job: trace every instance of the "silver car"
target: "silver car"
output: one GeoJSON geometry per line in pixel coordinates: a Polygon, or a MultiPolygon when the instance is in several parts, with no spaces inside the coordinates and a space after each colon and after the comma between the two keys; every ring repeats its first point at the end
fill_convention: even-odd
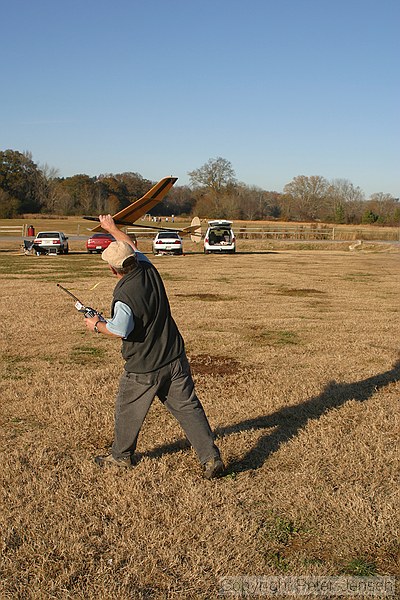
{"type": "Polygon", "coordinates": [[[35,238],[33,242],[34,249],[35,249],[37,254],[68,254],[69,251],[68,238],[63,232],[45,231],[38,233],[35,238]]]}

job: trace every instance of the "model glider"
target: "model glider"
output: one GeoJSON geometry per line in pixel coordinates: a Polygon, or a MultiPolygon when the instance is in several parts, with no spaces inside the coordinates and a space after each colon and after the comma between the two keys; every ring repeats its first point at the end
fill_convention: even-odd
{"type": "MultiPolygon", "coordinates": [[[[115,224],[119,226],[132,226],[155,230],[175,231],[183,235],[194,235],[196,238],[201,237],[201,230],[199,221],[192,222],[191,226],[181,229],[170,227],[160,227],[149,225],[137,224],[136,221],[145,214],[146,214],[165,197],[177,180],[177,177],[165,177],[152,187],[146,194],[117,213],[113,217],[115,224]]],[[[98,217],[83,216],[85,220],[99,221],[98,217]]],[[[96,225],[91,231],[95,232],[102,231],[101,225],[96,225]]]]}

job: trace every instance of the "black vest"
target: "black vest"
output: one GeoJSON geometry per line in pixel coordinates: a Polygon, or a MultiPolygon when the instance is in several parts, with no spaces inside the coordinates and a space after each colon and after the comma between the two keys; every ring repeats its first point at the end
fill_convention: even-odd
{"type": "Polygon", "coordinates": [[[122,301],[131,308],[135,322],[134,330],[122,343],[122,355],[126,362],[125,371],[136,373],[144,373],[156,370],[175,360],[184,350],[184,344],[183,339],[171,314],[169,303],[162,280],[158,272],[151,263],[140,262],[134,270],[125,275],[119,281],[114,290],[111,312],[113,316],[116,301],[122,301]]]}

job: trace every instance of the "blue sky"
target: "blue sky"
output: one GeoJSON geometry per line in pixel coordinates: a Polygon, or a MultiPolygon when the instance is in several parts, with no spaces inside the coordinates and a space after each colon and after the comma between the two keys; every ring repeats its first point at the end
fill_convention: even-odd
{"type": "Polygon", "coordinates": [[[297,175],[321,175],[328,179],[345,178],[361,188],[367,196],[378,191],[400,196],[399,108],[400,0],[116,0],[112,3],[101,0],[0,0],[2,19],[2,54],[0,108],[0,149],[31,150],[35,162],[57,168],[60,176],[134,171],[153,181],[170,174],[179,177],[178,185],[189,184],[188,172],[219,156],[230,161],[239,181],[278,192],[297,175]]]}

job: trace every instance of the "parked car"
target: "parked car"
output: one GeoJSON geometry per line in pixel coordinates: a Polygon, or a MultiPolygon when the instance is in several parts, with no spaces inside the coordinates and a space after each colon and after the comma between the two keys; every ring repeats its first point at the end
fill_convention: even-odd
{"type": "Polygon", "coordinates": [[[86,248],[89,253],[95,252],[100,253],[104,250],[109,246],[111,242],[115,241],[115,238],[111,234],[107,233],[95,233],[87,239],[86,244],[86,248]]]}
{"type": "Polygon", "coordinates": [[[208,221],[208,228],[204,240],[204,254],[217,253],[236,253],[236,245],[235,236],[231,226],[232,226],[232,221],[220,220],[215,220],[211,221],[208,221]]]}
{"type": "Polygon", "coordinates": [[[170,254],[183,255],[183,244],[181,238],[177,232],[159,231],[155,237],[152,244],[153,254],[170,254]]]}
{"type": "Polygon", "coordinates": [[[63,232],[45,231],[38,233],[33,241],[33,247],[37,254],[68,254],[69,251],[68,238],[63,232]]]}

